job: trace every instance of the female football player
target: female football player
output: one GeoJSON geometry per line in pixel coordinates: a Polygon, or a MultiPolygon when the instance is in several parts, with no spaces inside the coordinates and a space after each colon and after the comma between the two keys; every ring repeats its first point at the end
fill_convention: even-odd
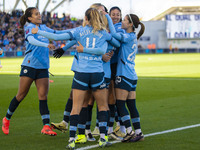
{"type": "Polygon", "coordinates": [[[99,121],[100,135],[99,146],[102,147],[110,145],[105,138],[106,129],[108,117],[107,111],[108,109],[108,105],[106,95],[106,88],[105,90],[106,85],[104,79],[104,75],[102,61],[102,55],[106,53],[107,47],[107,41],[113,40],[112,39],[111,35],[108,33],[100,15],[99,11],[93,8],[89,8],[85,13],[85,26],[81,26],[75,29],[68,33],[62,34],[59,35],[41,31],[42,30],[36,31],[39,29],[32,30],[32,33],[37,33],[44,36],[54,40],[63,40],[74,39],[78,42],[79,41],[84,48],[76,53],[75,58],[72,65],[72,70],[75,73],[72,85],[73,95],[73,105],[72,110],[70,116],[70,136],[69,143],[67,147],[71,149],[75,148],[75,135],[79,121],[79,115],[82,108],[84,102],[84,98],[88,90],[92,89],[94,97],[96,99],[99,111],[99,121]],[[94,48],[99,48],[98,51],[94,48]],[[91,49],[86,48],[93,48],[92,52],[91,49]],[[89,52],[93,53],[94,54],[90,54],[89,52]]]}
{"type": "Polygon", "coordinates": [[[20,23],[22,28],[24,28],[25,34],[26,49],[25,53],[25,57],[23,61],[21,66],[20,79],[19,88],[16,96],[11,101],[6,115],[3,119],[2,130],[5,134],[9,134],[9,128],[10,120],[13,114],[20,103],[26,96],[34,80],[37,89],[39,101],[39,107],[42,120],[44,125],[41,131],[42,134],[53,135],[58,135],[52,131],[49,125],[50,121],[50,116],[48,107],[47,102],[47,98],[49,87],[49,71],[48,73],[49,65],[49,49],[53,49],[55,48],[51,43],[50,45],[48,39],[37,34],[33,35],[31,32],[31,29],[36,27],[40,28],[40,30],[44,31],[53,32],[54,31],[41,24],[42,22],[41,16],[37,8],[31,7],[26,9],[25,13],[20,19],[20,23]]]}
{"type": "Polygon", "coordinates": [[[126,136],[123,138],[122,142],[128,142],[126,141],[136,142],[136,141],[144,139],[144,137],[141,131],[140,126],[140,121],[139,114],[136,107],[135,103],[136,95],[137,75],[135,71],[135,62],[134,62],[138,47],[137,46],[137,41],[144,32],[145,28],[143,24],[136,15],[132,14],[127,14],[122,22],[122,28],[125,29],[126,33],[116,33],[115,29],[108,14],[106,14],[107,19],[108,17],[109,23],[109,27],[113,36],[117,39],[121,41],[121,45],[119,53],[119,57],[117,67],[116,77],[115,81],[116,103],[118,111],[122,121],[126,128],[127,132],[126,136]],[[131,118],[132,122],[133,120],[133,125],[135,129],[136,135],[132,129],[132,126],[131,126],[129,113],[125,105],[127,102],[127,106],[130,112],[131,118]],[[135,30],[140,24],[141,28],[137,36],[136,35],[135,30]]]}

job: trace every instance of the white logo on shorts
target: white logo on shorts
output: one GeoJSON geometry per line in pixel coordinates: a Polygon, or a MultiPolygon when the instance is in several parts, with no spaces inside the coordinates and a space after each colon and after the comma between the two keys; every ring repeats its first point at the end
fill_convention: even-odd
{"type": "Polygon", "coordinates": [[[121,77],[117,76],[115,80],[116,85],[117,84],[121,82],[121,77]]]}
{"type": "Polygon", "coordinates": [[[26,70],[25,68],[23,72],[26,74],[28,72],[27,68],[26,70]]]}
{"type": "Polygon", "coordinates": [[[104,83],[100,85],[100,88],[102,88],[106,87],[106,84],[104,83]]]}

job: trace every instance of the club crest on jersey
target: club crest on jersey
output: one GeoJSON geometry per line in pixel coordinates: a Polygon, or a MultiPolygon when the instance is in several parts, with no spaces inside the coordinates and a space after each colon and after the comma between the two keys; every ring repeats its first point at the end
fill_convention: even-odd
{"type": "Polygon", "coordinates": [[[28,71],[29,70],[25,69],[22,71],[26,74],[28,71]]]}

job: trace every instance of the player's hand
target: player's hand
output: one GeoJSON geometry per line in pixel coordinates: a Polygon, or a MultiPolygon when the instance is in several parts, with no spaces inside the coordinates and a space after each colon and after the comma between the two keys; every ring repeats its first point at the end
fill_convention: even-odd
{"type": "Polygon", "coordinates": [[[48,47],[51,51],[52,50],[56,48],[55,47],[53,44],[49,44],[48,47]]]}
{"type": "Polygon", "coordinates": [[[83,48],[84,48],[80,42],[78,41],[79,46],[76,47],[77,51],[77,52],[82,53],[83,52],[83,48]]]}
{"type": "Polygon", "coordinates": [[[108,51],[108,54],[111,58],[114,54],[114,51],[110,51],[109,53],[108,51]]]}
{"type": "Polygon", "coordinates": [[[60,48],[53,50],[53,54],[54,58],[59,58],[63,55],[65,51],[61,48],[60,48]]]}
{"type": "Polygon", "coordinates": [[[102,58],[104,62],[108,62],[111,58],[111,55],[110,57],[109,53],[110,52],[106,53],[102,56],[102,58]]]}
{"type": "Polygon", "coordinates": [[[36,28],[32,28],[31,32],[33,33],[31,34],[37,34],[38,30],[38,29],[37,25],[36,28]]]}

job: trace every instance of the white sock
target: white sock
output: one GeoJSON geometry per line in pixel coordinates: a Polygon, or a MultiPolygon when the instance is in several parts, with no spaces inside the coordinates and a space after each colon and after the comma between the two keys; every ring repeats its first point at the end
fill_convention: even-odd
{"type": "Polygon", "coordinates": [[[136,129],[135,131],[136,135],[137,135],[142,132],[141,129],[136,129]]]}
{"type": "Polygon", "coordinates": [[[100,138],[106,139],[105,138],[105,134],[100,134],[100,138]]]}
{"type": "Polygon", "coordinates": [[[121,132],[126,134],[126,130],[125,126],[120,126],[120,130],[121,132]]]}
{"type": "Polygon", "coordinates": [[[70,141],[75,140],[75,138],[74,137],[70,137],[69,142],[72,142],[70,141]]]}
{"type": "Polygon", "coordinates": [[[127,129],[127,133],[129,133],[130,134],[132,130],[132,127],[128,127],[127,129]]]}
{"type": "Polygon", "coordinates": [[[68,123],[67,122],[63,120],[62,122],[67,126],[65,127],[68,127],[68,123]]]}
{"type": "Polygon", "coordinates": [[[108,135],[109,134],[113,132],[113,127],[109,127],[108,131],[108,135]]]}

